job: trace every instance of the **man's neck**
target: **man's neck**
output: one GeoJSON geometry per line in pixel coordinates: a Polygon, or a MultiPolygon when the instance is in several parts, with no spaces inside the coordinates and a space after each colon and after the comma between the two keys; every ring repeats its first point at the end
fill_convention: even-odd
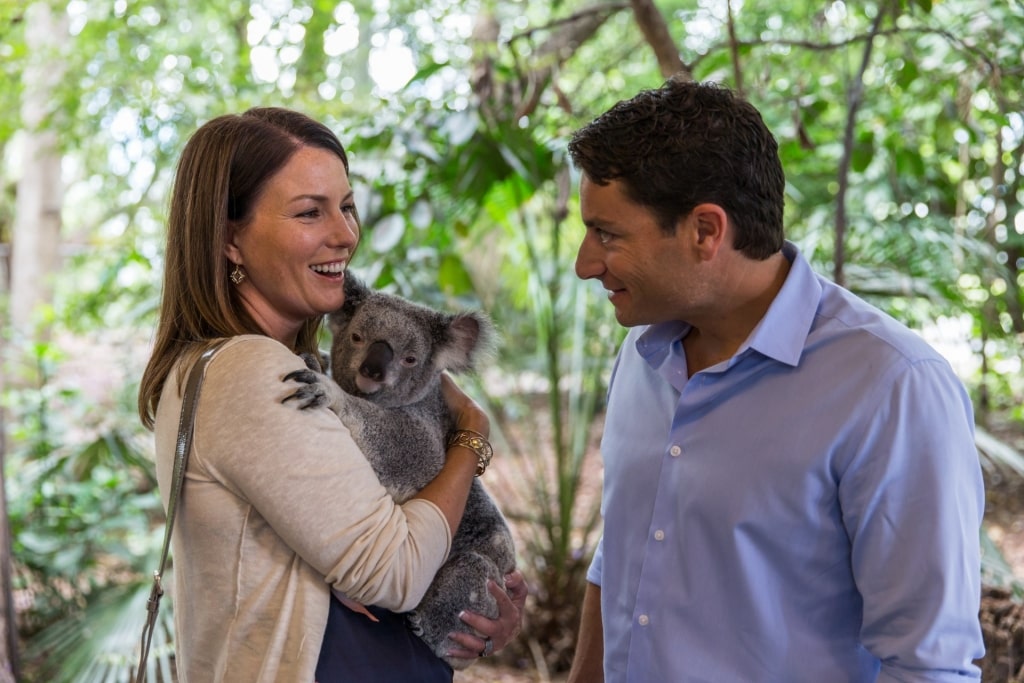
{"type": "Polygon", "coordinates": [[[765,314],[784,283],[790,268],[790,261],[780,252],[765,260],[752,262],[748,259],[741,259],[729,277],[725,279],[729,287],[723,290],[715,306],[699,320],[687,321],[693,326],[683,341],[690,377],[700,371],[731,358],[746,340],[765,314]]]}

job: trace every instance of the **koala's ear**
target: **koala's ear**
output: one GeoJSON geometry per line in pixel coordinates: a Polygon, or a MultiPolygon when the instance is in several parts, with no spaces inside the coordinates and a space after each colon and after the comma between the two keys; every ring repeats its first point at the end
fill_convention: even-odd
{"type": "Polygon", "coordinates": [[[448,340],[439,348],[435,361],[440,368],[457,372],[473,369],[482,356],[491,352],[495,336],[494,326],[487,314],[477,311],[454,314],[449,319],[447,329],[448,340]]]}
{"type": "Polygon", "coordinates": [[[346,270],[343,287],[345,298],[341,308],[328,316],[329,329],[335,334],[346,326],[356,311],[369,297],[371,290],[350,270],[346,270]]]}
{"type": "Polygon", "coordinates": [[[345,301],[344,305],[356,307],[362,304],[369,295],[371,290],[350,270],[346,270],[344,284],[345,301]]]}

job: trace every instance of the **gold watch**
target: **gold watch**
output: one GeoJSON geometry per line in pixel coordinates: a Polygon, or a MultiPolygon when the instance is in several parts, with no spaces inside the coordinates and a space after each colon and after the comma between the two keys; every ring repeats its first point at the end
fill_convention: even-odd
{"type": "Polygon", "coordinates": [[[477,457],[477,468],[475,474],[478,477],[484,473],[492,458],[493,454],[493,450],[487,438],[475,431],[462,429],[464,430],[456,430],[452,435],[447,445],[448,448],[455,446],[461,446],[469,449],[475,453],[477,457]]]}

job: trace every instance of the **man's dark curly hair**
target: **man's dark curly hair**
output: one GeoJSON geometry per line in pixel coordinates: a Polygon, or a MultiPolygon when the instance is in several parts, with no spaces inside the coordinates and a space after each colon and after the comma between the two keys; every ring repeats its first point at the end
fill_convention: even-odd
{"type": "Polygon", "coordinates": [[[574,163],[592,182],[602,186],[617,179],[630,199],[652,211],[664,231],[672,233],[678,220],[688,215],[699,203],[719,204],[728,214],[735,230],[734,248],[755,259],[764,259],[782,249],[783,239],[784,174],[778,154],[778,145],[756,108],[727,88],[714,84],[671,79],[658,89],[644,90],[630,100],[622,101],[574,134],[567,148],[574,163]]]}

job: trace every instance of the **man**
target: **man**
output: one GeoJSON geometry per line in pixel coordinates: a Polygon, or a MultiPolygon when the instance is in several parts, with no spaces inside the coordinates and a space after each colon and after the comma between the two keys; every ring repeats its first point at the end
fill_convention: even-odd
{"type": "Polygon", "coordinates": [[[600,279],[622,325],[631,328],[614,365],[602,442],[604,534],[590,569],[571,683],[805,683],[965,681],[980,677],[971,660],[981,657],[979,530],[985,502],[969,397],[946,361],[915,334],[885,314],[815,273],[783,232],[784,177],[775,141],[756,109],[724,87],[672,80],[616,106],[573,135],[568,151],[581,172],[580,201],[586,231],[575,263],[578,277],[600,279]]]}

